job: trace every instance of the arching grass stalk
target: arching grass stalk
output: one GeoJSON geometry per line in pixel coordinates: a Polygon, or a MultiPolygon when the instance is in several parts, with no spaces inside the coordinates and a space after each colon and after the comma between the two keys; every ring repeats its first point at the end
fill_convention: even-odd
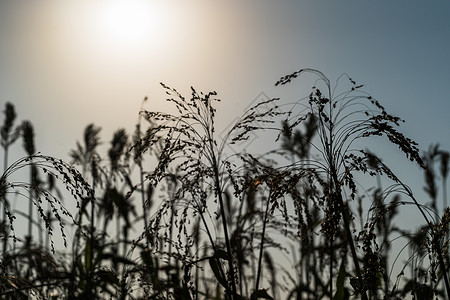
{"type": "MultiPolygon", "coordinates": [[[[442,273],[446,290],[447,299],[450,299],[450,284],[447,272],[447,270],[444,258],[442,254],[442,248],[440,239],[446,236],[447,232],[448,224],[449,220],[443,221],[444,227],[442,230],[445,233],[439,232],[438,224],[435,225],[425,212],[422,206],[418,202],[410,188],[405,184],[396,176],[391,172],[389,168],[378,159],[378,163],[382,166],[383,170],[395,181],[402,186],[403,189],[407,196],[412,200],[414,204],[417,208],[427,224],[429,229],[431,230],[431,235],[432,249],[436,252],[440,269],[442,273]]],[[[444,219],[449,217],[444,214],[444,219]]]]}
{"type": "MultiPolygon", "coordinates": [[[[33,165],[46,174],[59,180],[76,201],[77,208],[80,208],[82,199],[92,197],[92,189],[77,170],[68,164],[59,159],[44,155],[37,154],[21,158],[9,165],[0,178],[1,185],[5,187],[2,192],[6,193],[14,192],[27,198],[29,194],[29,190],[32,190],[38,199],[29,199],[37,208],[39,217],[43,219],[44,223],[49,235],[53,236],[53,229],[51,226],[51,218],[43,211],[42,204],[45,200],[51,207],[52,216],[57,222],[60,228],[62,238],[65,246],[67,246],[67,241],[64,229],[64,218],[69,218],[74,224],[78,225],[71,212],[63,206],[61,199],[42,187],[22,182],[12,182],[7,179],[12,174],[22,169],[33,165]]],[[[15,216],[7,209],[6,214],[9,220],[9,224],[13,233],[15,216]]],[[[50,238],[52,252],[55,252],[53,239],[50,238]]],[[[6,195],[1,196],[6,198],[6,195]]]]}
{"type": "MultiPolygon", "coordinates": [[[[174,94],[179,98],[171,98],[167,100],[175,103],[180,116],[154,112],[144,112],[148,120],[154,120],[156,125],[148,130],[146,134],[134,147],[137,151],[136,156],[141,154],[152,147],[159,141],[161,136],[163,140],[163,146],[156,170],[147,178],[155,185],[171,173],[165,172],[169,166],[179,159],[185,159],[175,168],[182,171],[179,177],[181,183],[175,195],[180,195],[183,190],[198,185],[199,176],[211,176],[214,189],[214,195],[218,200],[227,252],[228,269],[228,279],[225,287],[232,299],[237,299],[233,261],[224,207],[222,185],[220,180],[219,161],[217,157],[217,145],[214,139],[214,116],[215,110],[211,104],[216,93],[212,92],[205,95],[199,94],[192,88],[192,97],[189,102],[175,90],[163,85],[169,95],[174,94]]],[[[174,209],[174,205],[170,203],[167,207],[174,209]]]]}
{"type": "MultiPolygon", "coordinates": [[[[432,205],[432,207],[428,207],[419,203],[415,197],[411,189],[394,174],[387,165],[382,162],[380,158],[370,153],[366,153],[367,160],[373,163],[375,169],[377,169],[388,176],[388,177],[399,185],[401,189],[396,191],[404,194],[412,200],[411,202],[400,201],[403,204],[409,204],[417,207],[426,224],[421,231],[423,235],[422,240],[429,234],[431,238],[431,249],[437,256],[438,265],[441,270],[447,295],[449,295],[450,287],[448,276],[446,269],[444,257],[442,253],[442,244],[440,240],[448,235],[448,225],[450,221],[450,211],[446,207],[439,225],[439,216],[436,210],[436,205],[432,205]],[[430,231],[426,230],[427,227],[430,231]]],[[[435,199],[437,192],[436,187],[434,186],[434,179],[430,179],[435,175],[429,173],[433,171],[428,168],[432,168],[431,161],[434,155],[447,152],[436,151],[438,150],[437,146],[429,148],[434,150],[428,153],[423,157],[426,161],[425,169],[427,186],[426,190],[432,199],[435,199]]],[[[414,278],[414,269],[411,267],[411,277],[414,278]]],[[[414,261],[414,255],[411,255],[410,261],[414,261]]],[[[399,203],[398,198],[392,203],[399,203]]]]}
{"type": "MultiPolygon", "coordinates": [[[[246,164],[246,175],[239,181],[243,181],[242,185],[238,191],[247,193],[251,191],[260,195],[262,207],[261,210],[255,210],[254,205],[255,197],[249,197],[254,199],[246,202],[250,208],[244,216],[243,220],[249,217],[253,219],[252,215],[258,215],[262,225],[260,243],[258,248],[255,247],[257,252],[255,267],[255,280],[254,289],[250,297],[252,299],[264,298],[269,299],[273,298],[267,294],[266,289],[260,287],[262,273],[263,269],[263,258],[266,257],[267,268],[272,276],[272,280],[273,296],[276,292],[274,286],[275,270],[268,251],[264,252],[264,249],[270,247],[273,249],[282,250],[282,247],[278,247],[277,243],[272,241],[267,232],[267,228],[278,228],[283,227],[286,229],[292,226],[291,221],[296,219],[288,208],[286,198],[295,198],[297,201],[299,193],[297,189],[302,180],[309,176],[308,171],[304,170],[299,171],[290,165],[281,167],[269,165],[265,162],[254,157],[250,154],[240,156],[246,164]],[[282,219],[272,218],[276,209],[281,215],[282,219]]],[[[256,224],[252,221],[252,227],[256,224]]],[[[252,255],[255,250],[251,249],[252,255]]]]}
{"type": "Polygon", "coordinates": [[[385,137],[390,143],[395,145],[411,160],[423,166],[416,143],[399,132],[396,128],[403,120],[395,116],[388,114],[380,103],[362,90],[363,85],[358,85],[348,75],[344,74],[338,79],[336,86],[332,86],[329,80],[322,72],[312,69],[302,69],[280,79],[275,85],[285,85],[302,74],[310,73],[318,77],[309,97],[303,98],[293,106],[286,124],[293,124],[284,129],[288,132],[292,132],[293,128],[307,119],[310,114],[317,120],[317,129],[318,139],[311,142],[311,147],[317,151],[321,158],[315,170],[316,177],[325,192],[326,205],[325,209],[326,217],[322,230],[325,234],[334,235],[338,232],[341,218],[346,235],[346,244],[350,249],[356,276],[353,280],[358,283],[353,286],[363,299],[367,299],[366,290],[370,288],[371,277],[375,271],[369,270],[362,273],[352,233],[350,221],[353,213],[347,203],[350,199],[354,199],[357,192],[356,184],[353,174],[358,171],[372,175],[383,174],[384,170],[380,168],[371,171],[367,159],[371,154],[358,148],[360,140],[378,137],[385,137]],[[338,83],[341,78],[347,79],[350,87],[341,92],[338,88],[338,83]],[[344,188],[349,190],[350,196],[348,200],[344,199],[344,188]],[[300,112],[296,113],[297,107],[301,107],[300,112]],[[301,100],[309,102],[302,105],[301,100]],[[326,91],[323,95],[321,88],[326,91]],[[325,174],[324,178],[319,174],[325,174]]]}
{"type": "MultiPolygon", "coordinates": [[[[183,232],[187,222],[185,213],[188,209],[197,215],[201,209],[217,207],[226,250],[226,256],[223,249],[215,249],[214,258],[220,262],[219,258],[225,260],[228,267],[226,280],[217,279],[225,288],[228,299],[239,299],[236,284],[236,272],[234,266],[235,255],[231,246],[227,211],[224,196],[226,181],[224,167],[232,165],[223,156],[223,150],[230,143],[234,143],[248,139],[250,132],[264,128],[256,122],[263,120],[260,124],[273,123],[268,118],[277,114],[274,108],[260,112],[254,107],[247,112],[224,137],[221,143],[216,143],[214,118],[216,110],[213,104],[220,99],[215,98],[217,92],[199,93],[192,87],[191,99],[187,99],[177,91],[162,84],[170,98],[166,100],[176,105],[177,115],[158,112],[142,111],[142,115],[148,120],[155,123],[147,131],[140,141],[136,142],[132,149],[137,150],[134,155],[138,156],[161,142],[162,147],[157,166],[153,172],[148,173],[147,179],[155,186],[165,178],[171,176],[174,170],[180,183],[177,187],[173,198],[168,199],[169,202],[187,202],[182,214],[182,219],[176,222],[179,232],[183,232]],[[202,201],[209,198],[218,204],[197,206],[188,204],[194,199],[186,198],[187,192],[197,188],[196,194],[201,194],[202,201]]],[[[171,213],[167,209],[175,206],[167,202],[157,214],[152,226],[155,231],[161,228],[160,223],[163,215],[171,213]]],[[[216,243],[210,242],[213,248],[216,243]]],[[[178,237],[178,243],[182,242],[178,237]]],[[[218,267],[214,262],[214,268],[218,267]]],[[[275,100],[271,99],[267,103],[275,100]]]]}

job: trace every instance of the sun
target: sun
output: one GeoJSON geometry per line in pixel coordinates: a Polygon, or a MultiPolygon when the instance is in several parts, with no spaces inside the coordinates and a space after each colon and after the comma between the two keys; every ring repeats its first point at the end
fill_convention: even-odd
{"type": "Polygon", "coordinates": [[[156,1],[146,0],[112,0],[105,1],[98,13],[97,23],[105,40],[122,46],[137,46],[157,37],[161,30],[161,23],[163,18],[161,10],[158,6],[156,1]]]}

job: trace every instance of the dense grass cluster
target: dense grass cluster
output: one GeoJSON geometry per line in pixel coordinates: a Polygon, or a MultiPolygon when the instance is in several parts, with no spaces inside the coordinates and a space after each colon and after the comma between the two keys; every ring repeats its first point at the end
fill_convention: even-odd
{"type": "Polygon", "coordinates": [[[317,80],[309,95],[288,106],[277,98],[257,103],[242,115],[219,140],[215,125],[217,92],[202,93],[192,88],[189,98],[162,83],[169,101],[176,108],[177,114],[142,110],[132,136],[124,129],[117,130],[105,155],[100,152],[101,128],[93,124],[87,125],[82,139],[70,153],[70,163],[35,152],[33,126],[28,120],[17,125],[14,105],[6,103],[0,140],[4,155],[4,169],[0,179],[1,223],[0,299],[11,299],[268,299],[401,299],[408,297],[419,299],[448,298],[450,290],[448,275],[448,230],[450,210],[439,211],[439,207],[447,207],[446,189],[450,153],[433,146],[421,154],[416,143],[399,131],[401,119],[388,113],[380,103],[362,90],[363,87],[344,74],[333,85],[321,71],[303,69],[279,79],[276,85],[285,85],[305,74],[313,75],[317,80]],[[366,148],[374,139],[395,145],[404,156],[424,172],[424,187],[430,202],[417,200],[413,192],[382,159],[383,155],[366,148]],[[265,153],[235,152],[229,148],[270,131],[274,133],[274,149],[265,153]],[[413,206],[424,218],[419,230],[402,228],[394,221],[401,209],[413,206]],[[24,156],[15,162],[8,161],[11,148],[22,137],[24,156]],[[18,217],[28,224],[27,234],[17,237],[15,229],[18,217]],[[404,240],[404,247],[396,252],[392,248],[392,242],[398,239],[404,240]],[[27,201],[28,211],[15,209],[17,201],[27,201]],[[63,246],[54,242],[54,229],[59,230],[63,246]],[[22,169],[29,178],[15,181],[22,169]]]}

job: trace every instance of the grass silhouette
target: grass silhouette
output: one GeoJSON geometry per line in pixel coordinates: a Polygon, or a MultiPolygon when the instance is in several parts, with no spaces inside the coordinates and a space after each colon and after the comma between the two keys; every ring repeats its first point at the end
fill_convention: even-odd
{"type": "Polygon", "coordinates": [[[91,123],[84,130],[83,138],[70,153],[71,163],[35,152],[33,125],[27,121],[15,127],[16,114],[12,103],[5,104],[1,138],[5,167],[0,179],[0,195],[2,206],[2,249],[0,291],[2,299],[235,299],[401,299],[410,294],[419,299],[448,296],[450,288],[447,271],[450,212],[446,207],[449,153],[433,146],[425,153],[420,152],[417,144],[399,131],[401,119],[388,113],[382,105],[345,73],[333,84],[322,72],[312,69],[303,69],[279,79],[276,85],[287,85],[303,76],[314,76],[316,82],[309,95],[288,106],[275,98],[257,103],[246,111],[221,139],[216,135],[217,92],[202,93],[193,88],[188,98],[175,89],[161,84],[175,110],[174,114],[141,110],[133,136],[124,129],[117,129],[105,154],[100,153],[101,128],[91,123]],[[382,160],[383,156],[366,149],[367,141],[382,139],[394,145],[411,161],[423,169],[425,190],[430,199],[430,207],[419,203],[412,191],[382,160]],[[277,133],[277,149],[266,153],[228,152],[230,146],[248,141],[256,131],[277,133]],[[423,225],[418,232],[398,227],[394,219],[405,206],[414,207],[423,216],[423,225]],[[400,258],[393,253],[391,243],[402,236],[410,252],[399,276],[392,278],[393,266],[400,258]],[[12,163],[8,160],[10,148],[21,135],[23,139],[24,157],[12,163]],[[25,237],[15,236],[14,225],[18,216],[27,218],[28,232],[25,237]],[[26,199],[29,204],[28,211],[16,211],[11,202],[26,199]],[[56,248],[52,237],[58,227],[66,248],[56,248]],[[28,181],[14,181],[12,174],[28,169],[30,176],[28,181]],[[442,179],[442,200],[446,210],[438,211],[438,178],[442,179]],[[362,175],[371,178],[372,186],[364,190],[358,180],[362,175]],[[75,198],[76,212],[69,211],[62,199],[75,198]],[[280,262],[278,257],[292,257],[292,267],[280,262]],[[38,228],[39,238],[32,236],[33,228],[38,228]]]}

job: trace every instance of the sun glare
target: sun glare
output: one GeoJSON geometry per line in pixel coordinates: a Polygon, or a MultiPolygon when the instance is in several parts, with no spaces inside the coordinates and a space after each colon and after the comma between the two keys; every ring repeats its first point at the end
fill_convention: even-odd
{"type": "Polygon", "coordinates": [[[161,12],[158,8],[157,4],[153,1],[147,0],[114,0],[105,2],[101,9],[99,23],[100,28],[105,39],[116,44],[123,46],[138,46],[150,39],[154,40],[161,31],[161,23],[162,19],[161,12]]]}

